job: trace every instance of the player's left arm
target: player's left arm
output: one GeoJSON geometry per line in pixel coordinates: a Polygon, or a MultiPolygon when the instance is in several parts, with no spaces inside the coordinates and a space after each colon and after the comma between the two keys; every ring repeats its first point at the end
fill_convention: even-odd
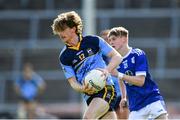
{"type": "Polygon", "coordinates": [[[104,55],[110,58],[109,64],[108,64],[106,69],[109,73],[113,71],[112,70],[116,69],[119,64],[121,63],[123,58],[122,57],[118,52],[107,43],[103,40],[104,39],[99,38],[99,46],[103,54],[104,55]]]}
{"type": "Polygon", "coordinates": [[[40,94],[45,90],[46,86],[46,84],[44,80],[41,76],[37,75],[37,76],[36,80],[37,79],[36,83],[37,82],[39,93],[40,94]]]}
{"type": "Polygon", "coordinates": [[[143,86],[145,82],[146,72],[148,68],[147,60],[146,56],[144,52],[140,52],[139,55],[138,53],[135,59],[135,76],[131,76],[123,74],[124,73],[119,73],[118,76],[121,80],[124,80],[129,83],[137,86],[143,86]]]}
{"type": "Polygon", "coordinates": [[[145,81],[145,76],[144,75],[130,76],[120,72],[116,73],[114,72],[112,73],[111,71],[111,75],[112,74],[117,77],[119,77],[117,78],[121,81],[125,81],[131,84],[138,86],[143,86],[145,81]]]}
{"type": "MultiPolygon", "coordinates": [[[[127,75],[123,74],[123,77],[120,77],[120,79],[125,81],[136,86],[139,86],[140,87],[144,85],[145,80],[145,76],[144,75],[132,76],[127,75]]],[[[123,73],[118,73],[121,74],[123,73]]]]}

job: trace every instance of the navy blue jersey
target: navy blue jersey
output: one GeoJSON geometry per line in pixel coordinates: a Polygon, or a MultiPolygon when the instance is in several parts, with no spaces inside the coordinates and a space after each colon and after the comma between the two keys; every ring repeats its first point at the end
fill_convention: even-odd
{"type": "MultiPolygon", "coordinates": [[[[105,68],[106,66],[106,65],[102,57],[102,55],[103,55],[107,56],[112,50],[113,48],[105,42],[102,38],[95,36],[86,36],[81,38],[80,41],[78,45],[78,47],[74,47],[67,45],[64,48],[61,52],[59,57],[60,61],[62,67],[66,78],[76,77],[77,81],[81,84],[83,84],[84,78],[88,72],[94,69],[99,68],[105,68]]],[[[108,77],[106,81],[107,81],[106,84],[108,85],[112,85],[114,84],[110,77],[108,77]]],[[[85,98],[88,98],[90,96],[85,96],[85,98]]]]}
{"type": "Polygon", "coordinates": [[[136,111],[144,107],[149,104],[158,100],[162,100],[163,99],[162,96],[161,96],[158,88],[154,81],[153,81],[149,72],[147,58],[143,50],[137,49],[131,48],[131,49],[127,55],[123,57],[123,61],[122,62],[119,66],[118,71],[125,74],[132,76],[136,76],[141,75],[145,76],[145,81],[144,85],[140,87],[130,84],[129,83],[125,81],[127,92],[127,93],[129,100],[129,107],[130,111],[136,111]]]}

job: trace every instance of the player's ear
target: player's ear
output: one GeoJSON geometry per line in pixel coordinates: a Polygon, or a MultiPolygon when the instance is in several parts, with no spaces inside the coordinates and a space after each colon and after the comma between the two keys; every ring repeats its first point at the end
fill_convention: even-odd
{"type": "Polygon", "coordinates": [[[76,27],[73,27],[71,30],[74,32],[76,32],[76,27]]]}

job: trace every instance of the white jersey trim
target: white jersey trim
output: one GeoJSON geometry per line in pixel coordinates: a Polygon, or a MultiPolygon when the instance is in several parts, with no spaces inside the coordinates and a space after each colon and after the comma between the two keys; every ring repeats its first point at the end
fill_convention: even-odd
{"type": "Polygon", "coordinates": [[[146,76],[146,71],[138,71],[134,74],[136,74],[136,76],[142,75],[146,76]]]}
{"type": "Polygon", "coordinates": [[[129,47],[130,49],[128,53],[124,56],[123,57],[124,60],[127,56],[128,57],[132,50],[132,47],[129,47]]]}

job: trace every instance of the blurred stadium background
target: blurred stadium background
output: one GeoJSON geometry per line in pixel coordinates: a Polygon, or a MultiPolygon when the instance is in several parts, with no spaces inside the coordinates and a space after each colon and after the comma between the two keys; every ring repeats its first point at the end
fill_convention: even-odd
{"type": "Polygon", "coordinates": [[[179,55],[180,47],[180,0],[101,0],[0,0],[0,114],[7,113],[11,114],[15,119],[18,103],[17,105],[18,100],[13,89],[13,82],[19,73],[23,63],[30,62],[34,65],[35,69],[45,80],[47,84],[47,87],[44,93],[40,98],[41,107],[45,108],[46,113],[52,114],[60,118],[79,118],[81,115],[83,110],[81,96],[77,93],[73,91],[68,83],[65,79],[62,70],[60,69],[58,60],[59,52],[63,45],[58,38],[53,35],[50,27],[54,18],[60,13],[73,10],[79,13],[84,21],[85,30],[84,31],[85,34],[99,34],[101,30],[107,29],[116,26],[124,26],[130,31],[130,43],[132,46],[139,47],[144,50],[145,50],[149,58],[149,62],[154,79],[158,84],[167,104],[170,119],[171,118],[180,118],[180,94],[179,90],[180,82],[180,53],[179,55]]]}

